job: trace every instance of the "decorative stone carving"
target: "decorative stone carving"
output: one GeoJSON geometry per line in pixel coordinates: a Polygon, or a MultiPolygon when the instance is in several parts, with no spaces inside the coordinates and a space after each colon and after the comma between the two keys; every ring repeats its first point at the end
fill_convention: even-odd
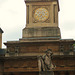
{"type": "MultiPolygon", "coordinates": [[[[50,12],[50,5],[43,5],[45,6],[41,5],[33,5],[32,7],[33,11],[33,15],[32,13],[33,19],[33,23],[41,22],[50,23],[50,15],[48,15],[48,18],[44,21],[39,21],[35,19],[34,14],[35,16],[35,12],[38,8],[39,9],[41,8],[46,10],[46,12],[47,10],[49,14],[50,12]]],[[[39,10],[38,10],[38,11],[39,11],[39,10]]]]}
{"type": "Polygon", "coordinates": [[[51,49],[49,49],[47,50],[45,55],[39,57],[39,70],[41,75],[45,75],[43,74],[47,75],[45,74],[50,75],[54,75],[54,72],[52,71],[56,66],[52,64],[52,60],[51,59],[53,54],[51,49]]]}

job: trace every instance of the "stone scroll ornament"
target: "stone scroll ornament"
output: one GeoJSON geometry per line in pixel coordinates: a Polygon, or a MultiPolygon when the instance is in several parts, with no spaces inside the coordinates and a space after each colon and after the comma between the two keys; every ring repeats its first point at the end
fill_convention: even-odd
{"type": "Polygon", "coordinates": [[[52,64],[52,59],[51,61],[52,57],[53,54],[51,49],[48,49],[46,52],[46,54],[42,56],[39,56],[39,61],[38,59],[39,67],[39,74],[42,75],[54,75],[54,72],[51,70],[55,69],[56,66],[52,64]]]}

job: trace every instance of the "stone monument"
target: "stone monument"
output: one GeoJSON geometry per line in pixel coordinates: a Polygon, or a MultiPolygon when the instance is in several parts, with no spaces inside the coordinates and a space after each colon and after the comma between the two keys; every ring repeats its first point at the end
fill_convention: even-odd
{"type": "Polygon", "coordinates": [[[0,70],[3,74],[0,75],[40,75],[38,74],[45,75],[75,75],[75,53],[74,48],[75,40],[71,39],[61,39],[61,35],[59,26],[58,21],[59,3],[59,1],[57,0],[24,0],[26,5],[26,27],[23,28],[22,32],[22,38],[19,39],[19,41],[8,41],[5,43],[4,43],[7,47],[5,57],[2,59],[1,57],[0,64],[1,62],[0,67],[1,68],[0,70]],[[54,65],[52,64],[55,63],[56,67],[56,69],[54,65]],[[53,55],[53,60],[52,57],[52,53],[53,55]]]}
{"type": "Polygon", "coordinates": [[[53,54],[51,49],[48,49],[46,52],[46,54],[42,56],[39,56],[39,74],[42,75],[54,75],[54,72],[52,70],[57,66],[53,65],[51,58],[52,60],[52,56],[53,54]]]}

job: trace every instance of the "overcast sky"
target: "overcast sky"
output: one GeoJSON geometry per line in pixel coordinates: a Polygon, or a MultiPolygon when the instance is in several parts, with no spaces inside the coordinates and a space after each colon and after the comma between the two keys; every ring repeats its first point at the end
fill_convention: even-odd
{"type": "MultiPolygon", "coordinates": [[[[26,23],[26,7],[24,1],[25,0],[0,0],[0,26],[3,30],[4,31],[3,36],[3,43],[7,41],[19,40],[19,38],[22,38],[22,29],[25,27],[26,23]]],[[[61,35],[62,39],[75,39],[75,0],[59,0],[60,9],[59,16],[59,26],[61,30],[61,35]]],[[[2,47],[5,48],[4,44],[2,47]]]]}

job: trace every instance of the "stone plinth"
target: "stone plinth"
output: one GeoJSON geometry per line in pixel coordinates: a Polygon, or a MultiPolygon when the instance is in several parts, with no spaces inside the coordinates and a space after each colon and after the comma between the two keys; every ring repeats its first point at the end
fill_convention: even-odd
{"type": "Polygon", "coordinates": [[[53,37],[51,38],[55,37],[60,39],[61,38],[60,33],[60,29],[57,27],[44,27],[40,28],[27,28],[23,29],[23,38],[27,38],[34,37],[32,38],[37,37],[51,37],[49,38],[53,37]]]}

